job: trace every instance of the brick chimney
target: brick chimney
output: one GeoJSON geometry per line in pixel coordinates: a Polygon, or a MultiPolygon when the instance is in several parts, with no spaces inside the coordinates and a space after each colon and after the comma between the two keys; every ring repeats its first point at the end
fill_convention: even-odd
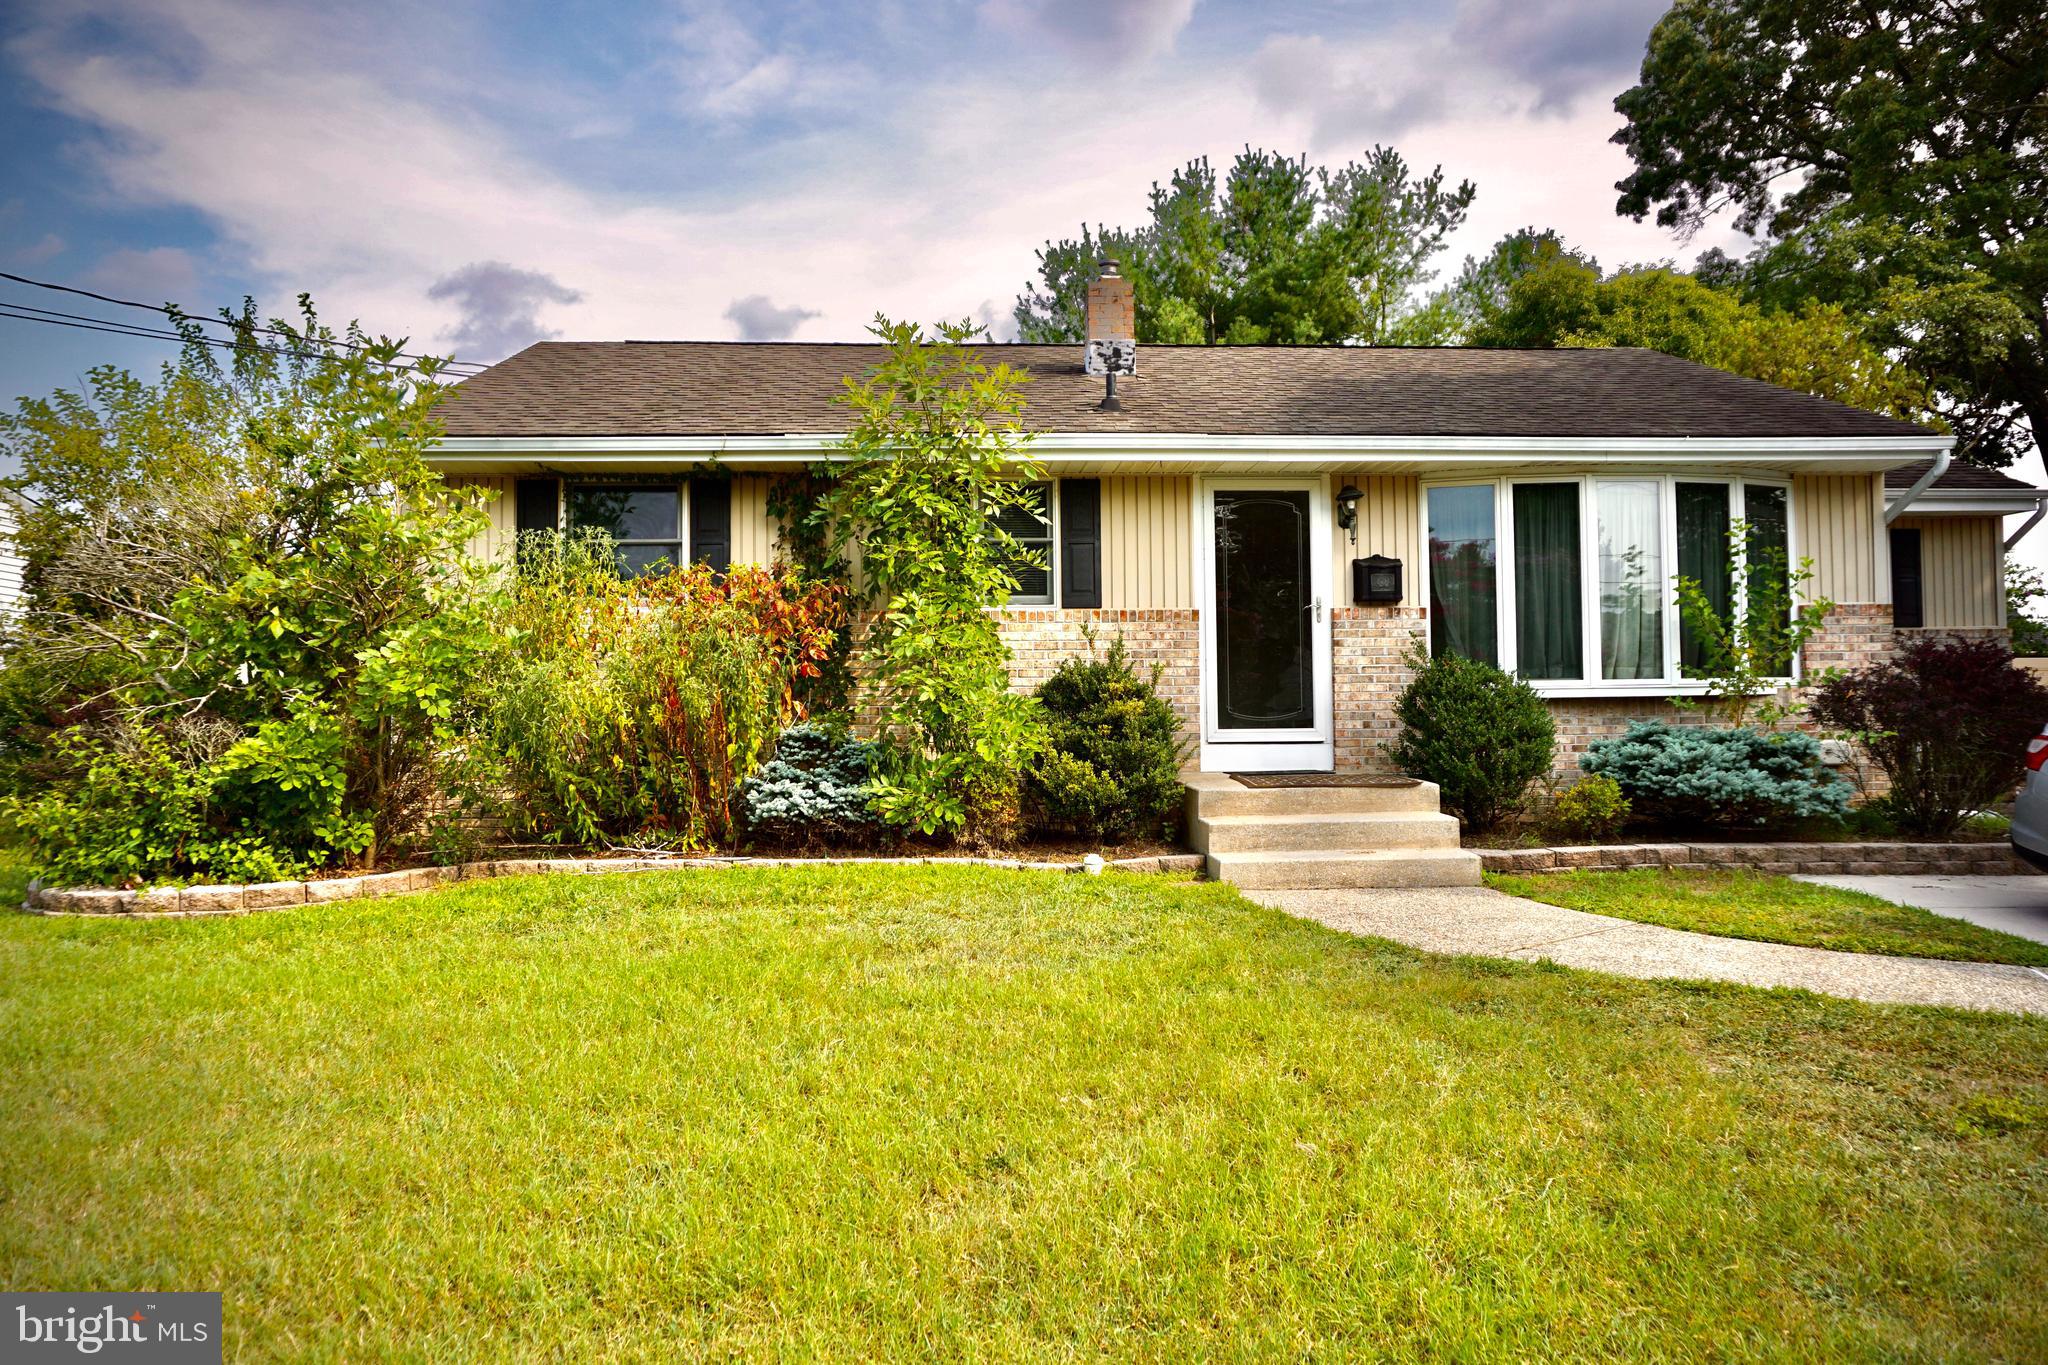
{"type": "Polygon", "coordinates": [[[1135,344],[1135,296],[1132,282],[1120,274],[1118,260],[1106,258],[1098,262],[1100,272],[1086,287],[1086,342],[1091,344],[1099,340],[1135,344]]]}

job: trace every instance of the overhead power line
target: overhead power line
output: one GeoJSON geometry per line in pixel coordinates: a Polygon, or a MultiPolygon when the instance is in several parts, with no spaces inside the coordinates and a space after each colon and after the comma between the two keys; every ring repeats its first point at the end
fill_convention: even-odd
{"type": "MultiPolygon", "coordinates": [[[[212,348],[240,352],[265,351],[278,354],[282,348],[209,337],[190,338],[174,331],[155,330],[108,319],[69,320],[81,316],[60,314],[35,316],[51,310],[16,311],[26,306],[0,301],[0,317],[90,331],[140,338],[188,343],[194,341],[212,348]]],[[[409,373],[418,372],[419,365],[367,360],[364,363],[388,370],[409,373]]]]}
{"type": "MultiPolygon", "coordinates": [[[[183,318],[200,323],[290,338],[296,335],[283,329],[253,324],[247,326],[224,319],[192,313],[177,305],[152,304],[120,298],[78,287],[35,279],[0,270],[0,279],[37,288],[70,294],[113,305],[138,309],[175,318],[183,318]]],[[[479,362],[446,361],[446,368],[479,372],[489,366],[479,362]]],[[[349,349],[361,349],[360,344],[334,338],[328,344],[349,349]]],[[[417,361],[430,358],[410,353],[397,352],[400,357],[417,361]]]]}

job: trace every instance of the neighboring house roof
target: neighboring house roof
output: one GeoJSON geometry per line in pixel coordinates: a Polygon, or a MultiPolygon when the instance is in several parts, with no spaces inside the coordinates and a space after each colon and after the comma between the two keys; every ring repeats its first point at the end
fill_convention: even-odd
{"type": "MultiPolygon", "coordinates": [[[[1964,463],[1957,459],[1930,487],[1939,490],[1963,490],[1993,492],[2014,491],[2035,492],[2033,486],[1997,470],[1964,463]]],[[[1893,491],[1902,491],[1910,488],[1930,467],[1932,460],[1925,460],[1887,471],[1885,475],[1886,489],[1893,491]]]]}
{"type": "MultiPolygon", "coordinates": [[[[1081,373],[1079,345],[991,345],[976,347],[977,357],[1030,370],[1025,425],[1038,432],[1283,436],[1708,437],[1928,437],[1921,427],[1648,350],[1317,347],[1140,347],[1137,375],[1118,380],[1122,412],[1101,412],[1103,380],[1081,373]]],[[[449,437],[764,436],[832,433],[845,429],[845,410],[831,401],[846,376],[860,374],[881,359],[875,344],[684,342],[537,343],[460,384],[442,413],[449,437]]]]}

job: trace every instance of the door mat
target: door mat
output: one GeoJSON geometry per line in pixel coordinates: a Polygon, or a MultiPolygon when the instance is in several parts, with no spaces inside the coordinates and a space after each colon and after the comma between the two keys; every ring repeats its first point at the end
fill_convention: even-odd
{"type": "Polygon", "coordinates": [[[1417,779],[1401,777],[1379,777],[1321,772],[1228,774],[1239,785],[1249,788],[1344,787],[1381,788],[1409,788],[1421,785],[1417,779]]]}

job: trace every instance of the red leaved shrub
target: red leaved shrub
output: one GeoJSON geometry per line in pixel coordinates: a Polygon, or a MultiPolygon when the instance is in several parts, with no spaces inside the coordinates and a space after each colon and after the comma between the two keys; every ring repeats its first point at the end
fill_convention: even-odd
{"type": "Polygon", "coordinates": [[[2005,642],[1930,635],[1913,638],[1883,663],[1832,678],[1822,687],[1810,712],[1819,723],[1854,735],[1891,780],[1891,805],[1902,829],[1915,834],[1946,837],[1971,811],[1989,806],[2012,789],[2022,774],[2027,742],[2048,719],[2048,690],[2028,671],[2017,668],[2005,642]]]}

